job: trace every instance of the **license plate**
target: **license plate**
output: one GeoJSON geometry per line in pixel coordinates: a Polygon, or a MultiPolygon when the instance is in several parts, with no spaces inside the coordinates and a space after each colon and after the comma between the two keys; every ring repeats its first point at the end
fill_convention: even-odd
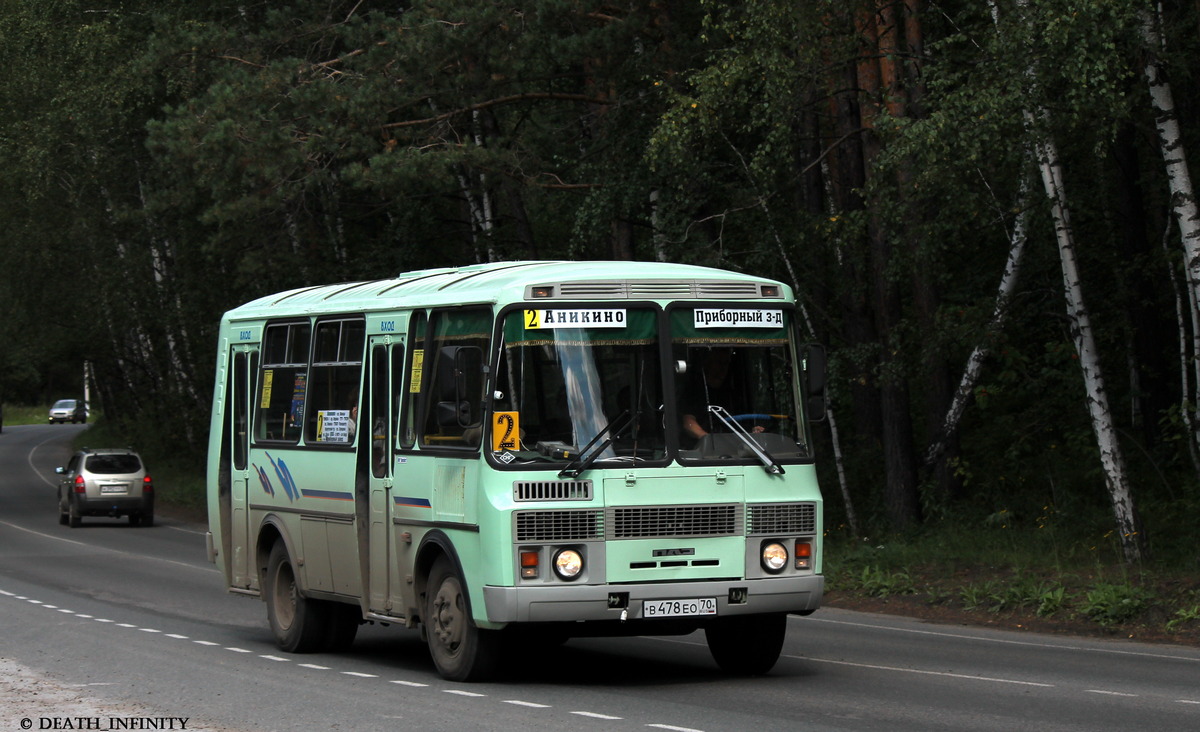
{"type": "Polygon", "coordinates": [[[717,615],[717,604],[715,598],[694,598],[692,599],[656,600],[643,602],[643,618],[717,615]]]}
{"type": "Polygon", "coordinates": [[[124,494],[128,493],[128,487],[124,484],[112,484],[108,485],[100,485],[100,492],[102,495],[111,494],[124,494]]]}

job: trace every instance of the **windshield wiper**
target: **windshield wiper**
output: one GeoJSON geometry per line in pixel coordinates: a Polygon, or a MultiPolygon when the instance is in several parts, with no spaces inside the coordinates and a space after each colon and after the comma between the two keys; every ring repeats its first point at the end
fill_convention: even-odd
{"type": "Polygon", "coordinates": [[[570,463],[557,474],[559,478],[569,477],[576,478],[591,466],[606,449],[635,421],[629,410],[625,410],[615,418],[607,424],[579,451],[579,457],[570,463]],[[590,454],[589,449],[606,434],[612,431],[612,435],[590,454]]]}
{"type": "Polygon", "coordinates": [[[714,415],[756,455],[763,464],[765,469],[772,474],[781,475],[785,473],[783,467],[763,448],[753,439],[750,433],[735,420],[724,407],[717,405],[710,405],[707,410],[714,415]]]}

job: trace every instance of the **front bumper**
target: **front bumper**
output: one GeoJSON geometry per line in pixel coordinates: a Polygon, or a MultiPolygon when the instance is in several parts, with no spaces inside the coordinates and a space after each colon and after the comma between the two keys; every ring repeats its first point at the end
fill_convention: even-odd
{"type": "Polygon", "coordinates": [[[717,600],[717,617],[785,612],[790,613],[808,613],[819,607],[823,597],[824,578],[821,574],[799,577],[775,578],[734,581],[605,585],[563,585],[528,587],[485,586],[484,593],[488,621],[492,623],[547,622],[642,619],[642,601],[712,597],[717,600]],[[745,602],[730,603],[730,591],[744,588],[745,602]],[[610,601],[615,598],[628,603],[613,605],[610,601]]]}

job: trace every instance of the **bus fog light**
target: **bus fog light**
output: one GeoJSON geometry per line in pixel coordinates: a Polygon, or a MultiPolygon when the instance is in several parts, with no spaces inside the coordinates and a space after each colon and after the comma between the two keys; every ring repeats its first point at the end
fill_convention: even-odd
{"type": "Polygon", "coordinates": [[[788,553],[785,547],[780,543],[776,542],[772,542],[763,545],[762,549],[761,560],[763,569],[770,573],[778,573],[786,567],[788,560],[788,553]]]}
{"type": "Polygon", "coordinates": [[[558,577],[566,581],[570,581],[575,579],[581,575],[584,566],[582,555],[576,549],[563,549],[555,554],[553,562],[554,571],[558,577]]]}

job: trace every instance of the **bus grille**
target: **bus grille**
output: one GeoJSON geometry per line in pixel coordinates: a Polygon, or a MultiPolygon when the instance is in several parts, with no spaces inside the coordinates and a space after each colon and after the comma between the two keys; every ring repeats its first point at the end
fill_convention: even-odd
{"type": "Polygon", "coordinates": [[[742,524],[742,508],[740,504],[723,505],[620,507],[606,508],[605,524],[609,529],[607,539],[632,539],[666,537],[699,537],[740,535],[742,524]]]}
{"type": "Polygon", "coordinates": [[[514,481],[513,488],[513,501],[582,501],[591,500],[593,493],[593,485],[591,480],[580,480],[576,481],[514,481]]]}
{"type": "Polygon", "coordinates": [[[598,510],[589,510],[537,511],[523,511],[514,513],[515,525],[514,537],[516,542],[580,541],[603,538],[603,514],[598,510]]]}
{"type": "Polygon", "coordinates": [[[814,503],[794,503],[790,504],[748,504],[747,531],[748,535],[785,535],[813,533],[816,529],[816,508],[814,503]]]}

